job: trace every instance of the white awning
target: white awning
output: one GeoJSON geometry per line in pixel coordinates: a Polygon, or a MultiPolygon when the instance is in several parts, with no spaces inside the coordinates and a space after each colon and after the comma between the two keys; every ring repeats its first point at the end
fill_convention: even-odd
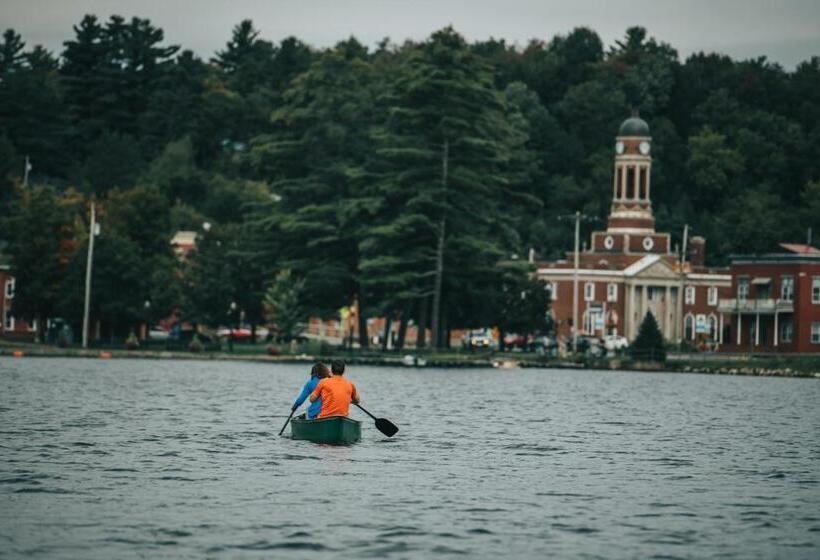
{"type": "Polygon", "coordinates": [[[771,278],[764,277],[760,277],[758,278],[754,278],[751,282],[752,285],[763,285],[770,284],[771,282],[771,278]]]}

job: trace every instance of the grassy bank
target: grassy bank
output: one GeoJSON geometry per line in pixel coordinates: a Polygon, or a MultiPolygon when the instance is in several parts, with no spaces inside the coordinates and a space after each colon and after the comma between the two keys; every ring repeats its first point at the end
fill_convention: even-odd
{"type": "Polygon", "coordinates": [[[225,347],[218,351],[193,352],[181,350],[171,351],[160,348],[141,348],[126,350],[121,347],[67,348],[38,344],[0,341],[0,356],[41,357],[78,357],[116,359],[232,360],[277,363],[293,363],[304,364],[341,358],[354,365],[367,365],[457,368],[461,367],[532,368],[560,368],[612,370],[646,370],[737,375],[797,377],[820,377],[820,356],[700,354],[671,354],[665,363],[633,361],[624,356],[592,359],[579,356],[562,359],[541,357],[534,353],[515,352],[447,350],[443,351],[426,350],[422,351],[383,352],[376,350],[349,350],[309,341],[293,348],[283,348],[279,355],[269,355],[265,344],[235,344],[232,352],[225,347]]]}

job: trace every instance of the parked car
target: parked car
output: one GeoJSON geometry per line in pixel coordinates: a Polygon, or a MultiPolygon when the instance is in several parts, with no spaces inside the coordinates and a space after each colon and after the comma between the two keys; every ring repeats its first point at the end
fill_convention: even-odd
{"type": "Polygon", "coordinates": [[[624,337],[619,335],[613,334],[605,335],[603,339],[604,347],[609,351],[619,351],[625,349],[629,346],[629,341],[624,337]]]}
{"type": "MultiPolygon", "coordinates": [[[[579,353],[590,354],[594,356],[603,355],[605,351],[601,339],[597,337],[588,335],[579,335],[577,342],[577,350],[579,353]]],[[[570,338],[570,349],[572,342],[570,338]]]]}
{"type": "Polygon", "coordinates": [[[472,330],[462,336],[462,347],[466,349],[485,348],[490,348],[493,344],[493,339],[491,333],[486,329],[472,330]]]}
{"type": "Polygon", "coordinates": [[[164,341],[170,338],[170,333],[158,326],[153,326],[155,327],[151,327],[148,333],[148,339],[158,341],[164,341]]]}
{"type": "Polygon", "coordinates": [[[506,349],[511,350],[515,348],[526,349],[527,345],[527,336],[511,333],[504,336],[504,345],[506,349]]]}
{"type": "Polygon", "coordinates": [[[535,336],[533,343],[535,350],[539,355],[553,357],[557,355],[558,351],[558,343],[554,336],[546,335],[535,336]]]}

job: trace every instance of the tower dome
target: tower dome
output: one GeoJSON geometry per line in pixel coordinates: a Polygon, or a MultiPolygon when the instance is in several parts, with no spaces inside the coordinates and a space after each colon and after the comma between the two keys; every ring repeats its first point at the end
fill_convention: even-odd
{"type": "Polygon", "coordinates": [[[625,120],[620,126],[618,136],[623,137],[646,137],[650,136],[649,125],[637,115],[633,115],[625,120]]]}

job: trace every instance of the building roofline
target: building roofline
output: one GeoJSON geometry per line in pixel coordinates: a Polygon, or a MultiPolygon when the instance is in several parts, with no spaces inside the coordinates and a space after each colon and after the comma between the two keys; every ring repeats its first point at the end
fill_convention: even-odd
{"type": "Polygon", "coordinates": [[[816,263],[820,263],[820,254],[806,253],[767,253],[763,254],[748,254],[744,255],[736,254],[730,254],[729,258],[732,265],[739,264],[753,263],[758,264],[780,264],[786,262],[793,263],[797,262],[816,263]]]}

